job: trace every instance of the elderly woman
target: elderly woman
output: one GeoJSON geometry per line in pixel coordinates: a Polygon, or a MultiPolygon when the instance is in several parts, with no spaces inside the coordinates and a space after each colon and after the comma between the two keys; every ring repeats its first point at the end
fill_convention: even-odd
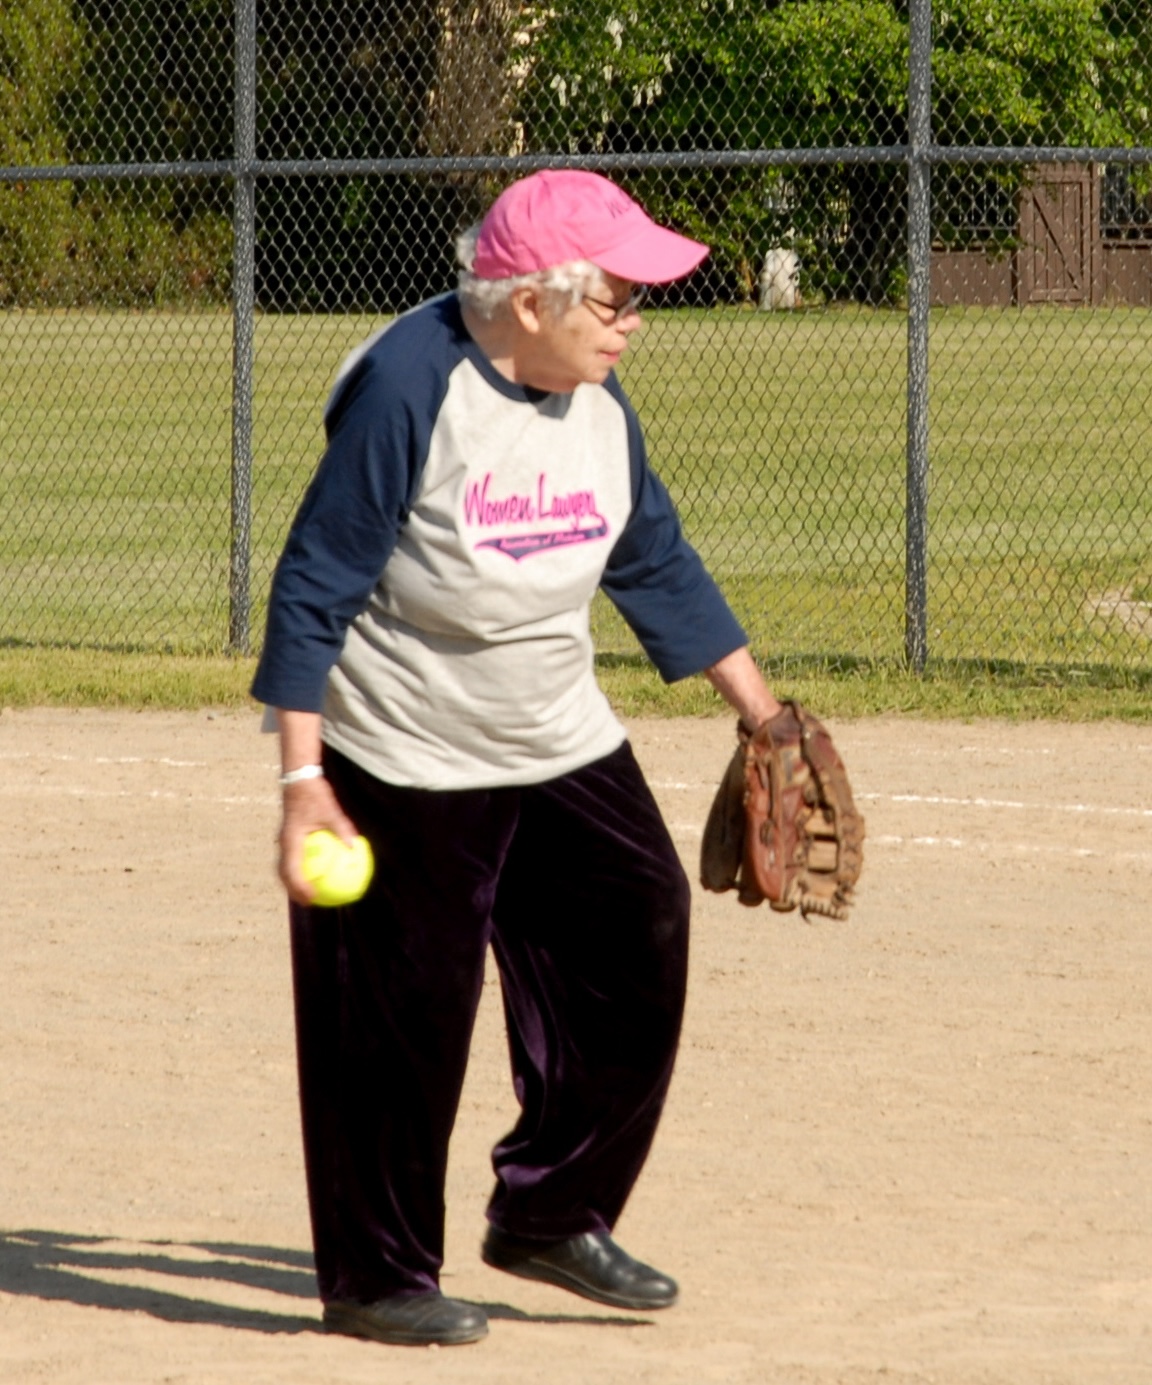
{"type": "Polygon", "coordinates": [[[656,223],[614,183],[588,171],[542,171],[511,185],[460,244],[460,289],[403,314],[344,363],[325,411],[327,448],[277,565],[254,696],[275,710],[283,757],[280,872],[289,897],[304,1145],[319,1289],[327,1329],[398,1344],[465,1343],[488,1330],[479,1306],[441,1296],[445,1169],[489,944],[499,971],[519,1120],[493,1151],[495,1179],[481,1255],[487,1265],[623,1309],[663,1309],[678,1297],[674,1280],[629,1256],[610,1235],[651,1146],[672,1073],[684,1003],[690,893],[685,873],[620,724],[595,680],[588,607],[598,587],[618,606],[666,681],[704,672],[750,727],[779,710],[747,650],[745,635],[683,534],[666,491],[649,467],[637,419],[613,372],[640,323],[643,283],[666,283],[692,272],[708,249],[656,223]],[[300,867],[304,835],[320,828],[370,839],[378,867],[366,897],[343,909],[317,909],[300,867]]]}

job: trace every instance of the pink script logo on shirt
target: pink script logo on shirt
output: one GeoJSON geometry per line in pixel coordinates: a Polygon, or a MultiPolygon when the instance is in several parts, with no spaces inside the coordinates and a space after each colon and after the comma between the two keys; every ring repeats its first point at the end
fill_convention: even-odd
{"type": "Polygon", "coordinates": [[[469,527],[488,528],[525,525],[542,526],[525,532],[482,539],[475,544],[475,548],[491,548],[504,553],[518,561],[524,557],[606,537],[609,527],[597,508],[594,492],[590,490],[575,490],[560,494],[551,490],[546,472],[539,472],[534,493],[514,493],[504,496],[492,495],[492,472],[487,472],[481,482],[471,482],[466,487],[464,501],[465,524],[469,527]]]}

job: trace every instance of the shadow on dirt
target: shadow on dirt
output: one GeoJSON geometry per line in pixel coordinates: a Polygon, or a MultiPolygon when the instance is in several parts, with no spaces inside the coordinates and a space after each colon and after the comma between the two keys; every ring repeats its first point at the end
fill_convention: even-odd
{"type": "Polygon", "coordinates": [[[202,1323],[274,1334],[322,1331],[310,1253],[277,1247],[214,1243],[147,1242],[45,1230],[20,1230],[0,1233],[0,1292],[105,1309],[146,1313],[161,1320],[179,1323],[202,1323]],[[284,1313],[234,1305],[190,1293],[121,1281],[119,1276],[171,1276],[173,1280],[209,1282],[281,1294],[309,1302],[309,1315],[284,1313]]]}
{"type": "MultiPolygon", "coordinates": [[[[287,1248],[219,1242],[140,1241],[45,1230],[21,1230],[0,1233],[0,1292],[89,1307],[143,1313],[172,1323],[213,1325],[271,1334],[322,1333],[311,1253],[287,1248]],[[216,1300],[120,1280],[125,1275],[169,1276],[175,1280],[208,1282],[270,1292],[309,1302],[308,1316],[237,1306],[216,1300]]],[[[493,1320],[635,1328],[653,1325],[647,1317],[591,1311],[584,1313],[529,1313],[500,1301],[480,1304],[493,1320]]]]}

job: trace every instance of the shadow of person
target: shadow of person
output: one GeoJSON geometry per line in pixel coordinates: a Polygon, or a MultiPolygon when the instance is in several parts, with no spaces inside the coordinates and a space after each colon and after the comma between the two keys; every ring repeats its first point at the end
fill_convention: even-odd
{"type": "Polygon", "coordinates": [[[321,1332],[318,1305],[307,1315],[238,1306],[190,1293],[121,1282],[114,1276],[135,1272],[206,1285],[209,1281],[275,1293],[317,1304],[311,1254],[286,1248],[206,1242],[148,1242],[46,1230],[14,1230],[0,1233],[0,1292],[113,1310],[139,1312],[173,1323],[203,1323],[271,1334],[321,1332]]]}
{"type": "MultiPolygon", "coordinates": [[[[183,1324],[208,1324],[271,1334],[323,1333],[311,1253],[285,1248],[226,1242],[137,1241],[85,1234],[43,1230],[16,1230],[0,1233],[0,1292],[111,1310],[143,1312],[164,1321],[183,1324]],[[196,1294],[121,1282],[117,1276],[130,1273],[166,1276],[192,1284],[212,1282],[265,1291],[309,1302],[308,1315],[238,1306],[196,1294]]],[[[647,1316],[625,1316],[593,1308],[583,1312],[528,1312],[503,1302],[481,1304],[491,1319],[546,1324],[583,1324],[592,1326],[633,1328],[653,1325],[647,1316]]]]}
{"type": "Polygon", "coordinates": [[[592,1326],[626,1328],[649,1327],[656,1325],[651,1317],[632,1315],[626,1316],[615,1314],[609,1309],[596,1310],[593,1306],[583,1313],[546,1313],[525,1311],[503,1302],[479,1302],[477,1306],[482,1307],[490,1319],[541,1324],[579,1324],[592,1326]]]}

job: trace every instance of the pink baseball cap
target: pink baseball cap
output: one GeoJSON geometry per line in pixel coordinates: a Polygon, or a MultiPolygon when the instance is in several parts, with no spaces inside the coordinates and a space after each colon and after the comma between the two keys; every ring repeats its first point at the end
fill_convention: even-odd
{"type": "Polygon", "coordinates": [[[510,185],[494,202],[480,225],[472,271],[482,279],[500,279],[535,272],[568,262],[586,260],[618,278],[649,284],[666,283],[687,275],[709,254],[709,247],[656,224],[638,204],[616,184],[598,174],[581,170],[541,170],[510,185]]]}

